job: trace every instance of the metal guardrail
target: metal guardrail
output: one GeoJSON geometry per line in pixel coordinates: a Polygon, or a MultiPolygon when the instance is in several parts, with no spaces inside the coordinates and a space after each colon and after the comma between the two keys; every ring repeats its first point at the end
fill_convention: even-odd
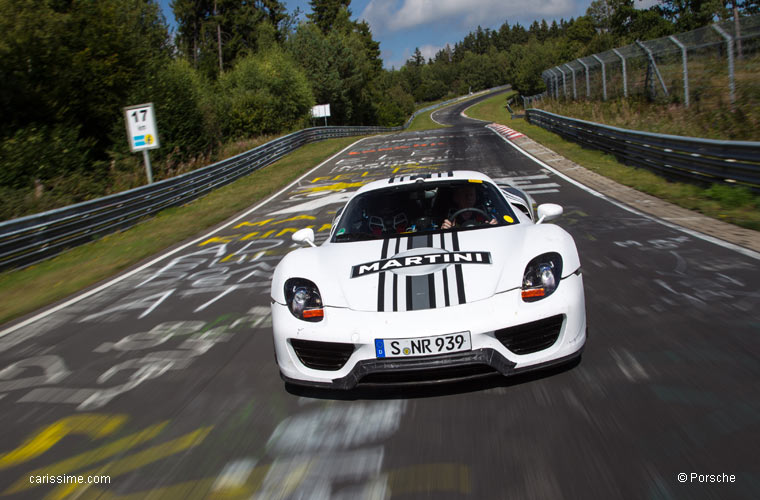
{"type": "Polygon", "coordinates": [[[714,140],[634,131],[561,116],[538,109],[526,109],[527,120],[531,123],[556,133],[579,144],[606,152],[613,155],[626,164],[646,168],[669,179],[693,182],[709,185],[716,183],[727,183],[733,185],[743,185],[760,194],[760,142],[714,140]]]}
{"type": "MultiPolygon", "coordinates": [[[[298,148],[308,143],[333,138],[399,131],[408,127],[418,114],[449,104],[470,96],[464,96],[418,110],[409,119],[403,127],[319,127],[300,130],[223,161],[165,180],[112,195],[45,212],[0,223],[0,271],[28,266],[59,254],[65,250],[88,242],[107,234],[126,229],[166,208],[187,203],[258,169],[271,164],[298,148]]],[[[496,91],[509,87],[504,85],[484,92],[496,91]]]]}

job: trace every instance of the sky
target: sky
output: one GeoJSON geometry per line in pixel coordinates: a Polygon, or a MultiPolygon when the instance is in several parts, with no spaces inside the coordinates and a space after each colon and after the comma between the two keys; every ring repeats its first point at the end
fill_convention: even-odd
{"type": "MultiPolygon", "coordinates": [[[[535,20],[546,19],[550,24],[552,20],[569,19],[584,15],[591,0],[352,0],[350,7],[354,19],[367,21],[371,28],[374,40],[379,41],[385,68],[400,68],[418,47],[426,59],[431,58],[448,43],[452,46],[478,27],[497,29],[506,21],[513,25],[520,22],[526,28],[535,20]]],[[[310,11],[309,0],[283,0],[288,11],[292,12],[298,7],[304,15],[310,11]]],[[[170,25],[174,25],[174,17],[169,5],[171,0],[158,0],[170,25]]],[[[636,0],[636,7],[647,8],[657,0],[636,0]]]]}

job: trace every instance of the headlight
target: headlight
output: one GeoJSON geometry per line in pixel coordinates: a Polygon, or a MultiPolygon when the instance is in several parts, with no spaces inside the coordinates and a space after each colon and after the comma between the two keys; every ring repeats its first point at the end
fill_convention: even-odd
{"type": "Polygon", "coordinates": [[[531,260],[526,267],[523,279],[522,290],[522,299],[527,302],[533,302],[549,296],[555,291],[559,284],[561,278],[562,268],[562,258],[557,252],[550,252],[539,256],[531,260]]]}
{"type": "Polygon", "coordinates": [[[305,321],[316,322],[321,321],[324,316],[323,306],[321,296],[317,287],[314,283],[308,280],[299,278],[293,278],[285,281],[284,291],[286,302],[291,313],[297,318],[305,321]]]}

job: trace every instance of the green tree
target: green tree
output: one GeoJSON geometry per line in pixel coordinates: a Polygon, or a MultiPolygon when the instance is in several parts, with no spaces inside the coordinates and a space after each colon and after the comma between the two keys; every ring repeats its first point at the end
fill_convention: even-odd
{"type": "Polygon", "coordinates": [[[40,158],[54,157],[64,150],[58,144],[70,144],[70,158],[48,168],[31,162],[23,173],[18,173],[19,179],[42,180],[64,174],[76,167],[93,170],[99,161],[107,159],[107,151],[111,144],[110,133],[115,123],[122,122],[121,107],[128,105],[131,90],[142,83],[147,72],[159,68],[169,60],[170,50],[168,31],[157,4],[148,0],[102,0],[95,2],[76,0],[61,2],[42,0],[0,0],[0,68],[1,80],[0,102],[4,119],[0,124],[0,137],[10,138],[22,149],[28,147],[19,142],[28,141],[50,151],[38,150],[40,158]]]}
{"type": "Polygon", "coordinates": [[[299,127],[305,122],[310,109],[314,104],[314,99],[305,74],[285,51],[275,47],[265,52],[243,57],[232,69],[221,76],[218,83],[220,95],[218,115],[224,117],[222,121],[222,129],[226,138],[248,137],[261,134],[276,133],[299,127]]]}
{"type": "Polygon", "coordinates": [[[311,13],[307,14],[307,18],[311,21],[321,30],[323,34],[327,34],[335,28],[345,27],[351,14],[349,8],[351,0],[310,0],[311,13]]]}
{"type": "Polygon", "coordinates": [[[235,0],[173,0],[171,4],[178,24],[176,42],[181,54],[193,61],[194,66],[210,77],[216,77],[219,72],[232,67],[237,59],[269,47],[274,42],[281,42],[285,39],[296,14],[289,16],[283,3],[277,0],[259,0],[254,2],[235,0]]]}

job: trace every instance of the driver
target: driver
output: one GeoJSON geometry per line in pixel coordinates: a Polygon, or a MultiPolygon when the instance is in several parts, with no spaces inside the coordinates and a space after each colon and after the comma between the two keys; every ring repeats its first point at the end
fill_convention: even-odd
{"type": "Polygon", "coordinates": [[[449,211],[449,216],[442,222],[441,229],[448,229],[457,225],[463,225],[468,221],[473,221],[479,223],[485,223],[493,225],[497,224],[497,220],[493,217],[489,220],[482,214],[486,213],[483,209],[476,206],[477,198],[476,186],[472,184],[468,184],[459,187],[455,190],[452,196],[453,205],[449,211]],[[455,221],[453,216],[456,212],[468,208],[477,210],[466,210],[456,216],[455,221]]]}

